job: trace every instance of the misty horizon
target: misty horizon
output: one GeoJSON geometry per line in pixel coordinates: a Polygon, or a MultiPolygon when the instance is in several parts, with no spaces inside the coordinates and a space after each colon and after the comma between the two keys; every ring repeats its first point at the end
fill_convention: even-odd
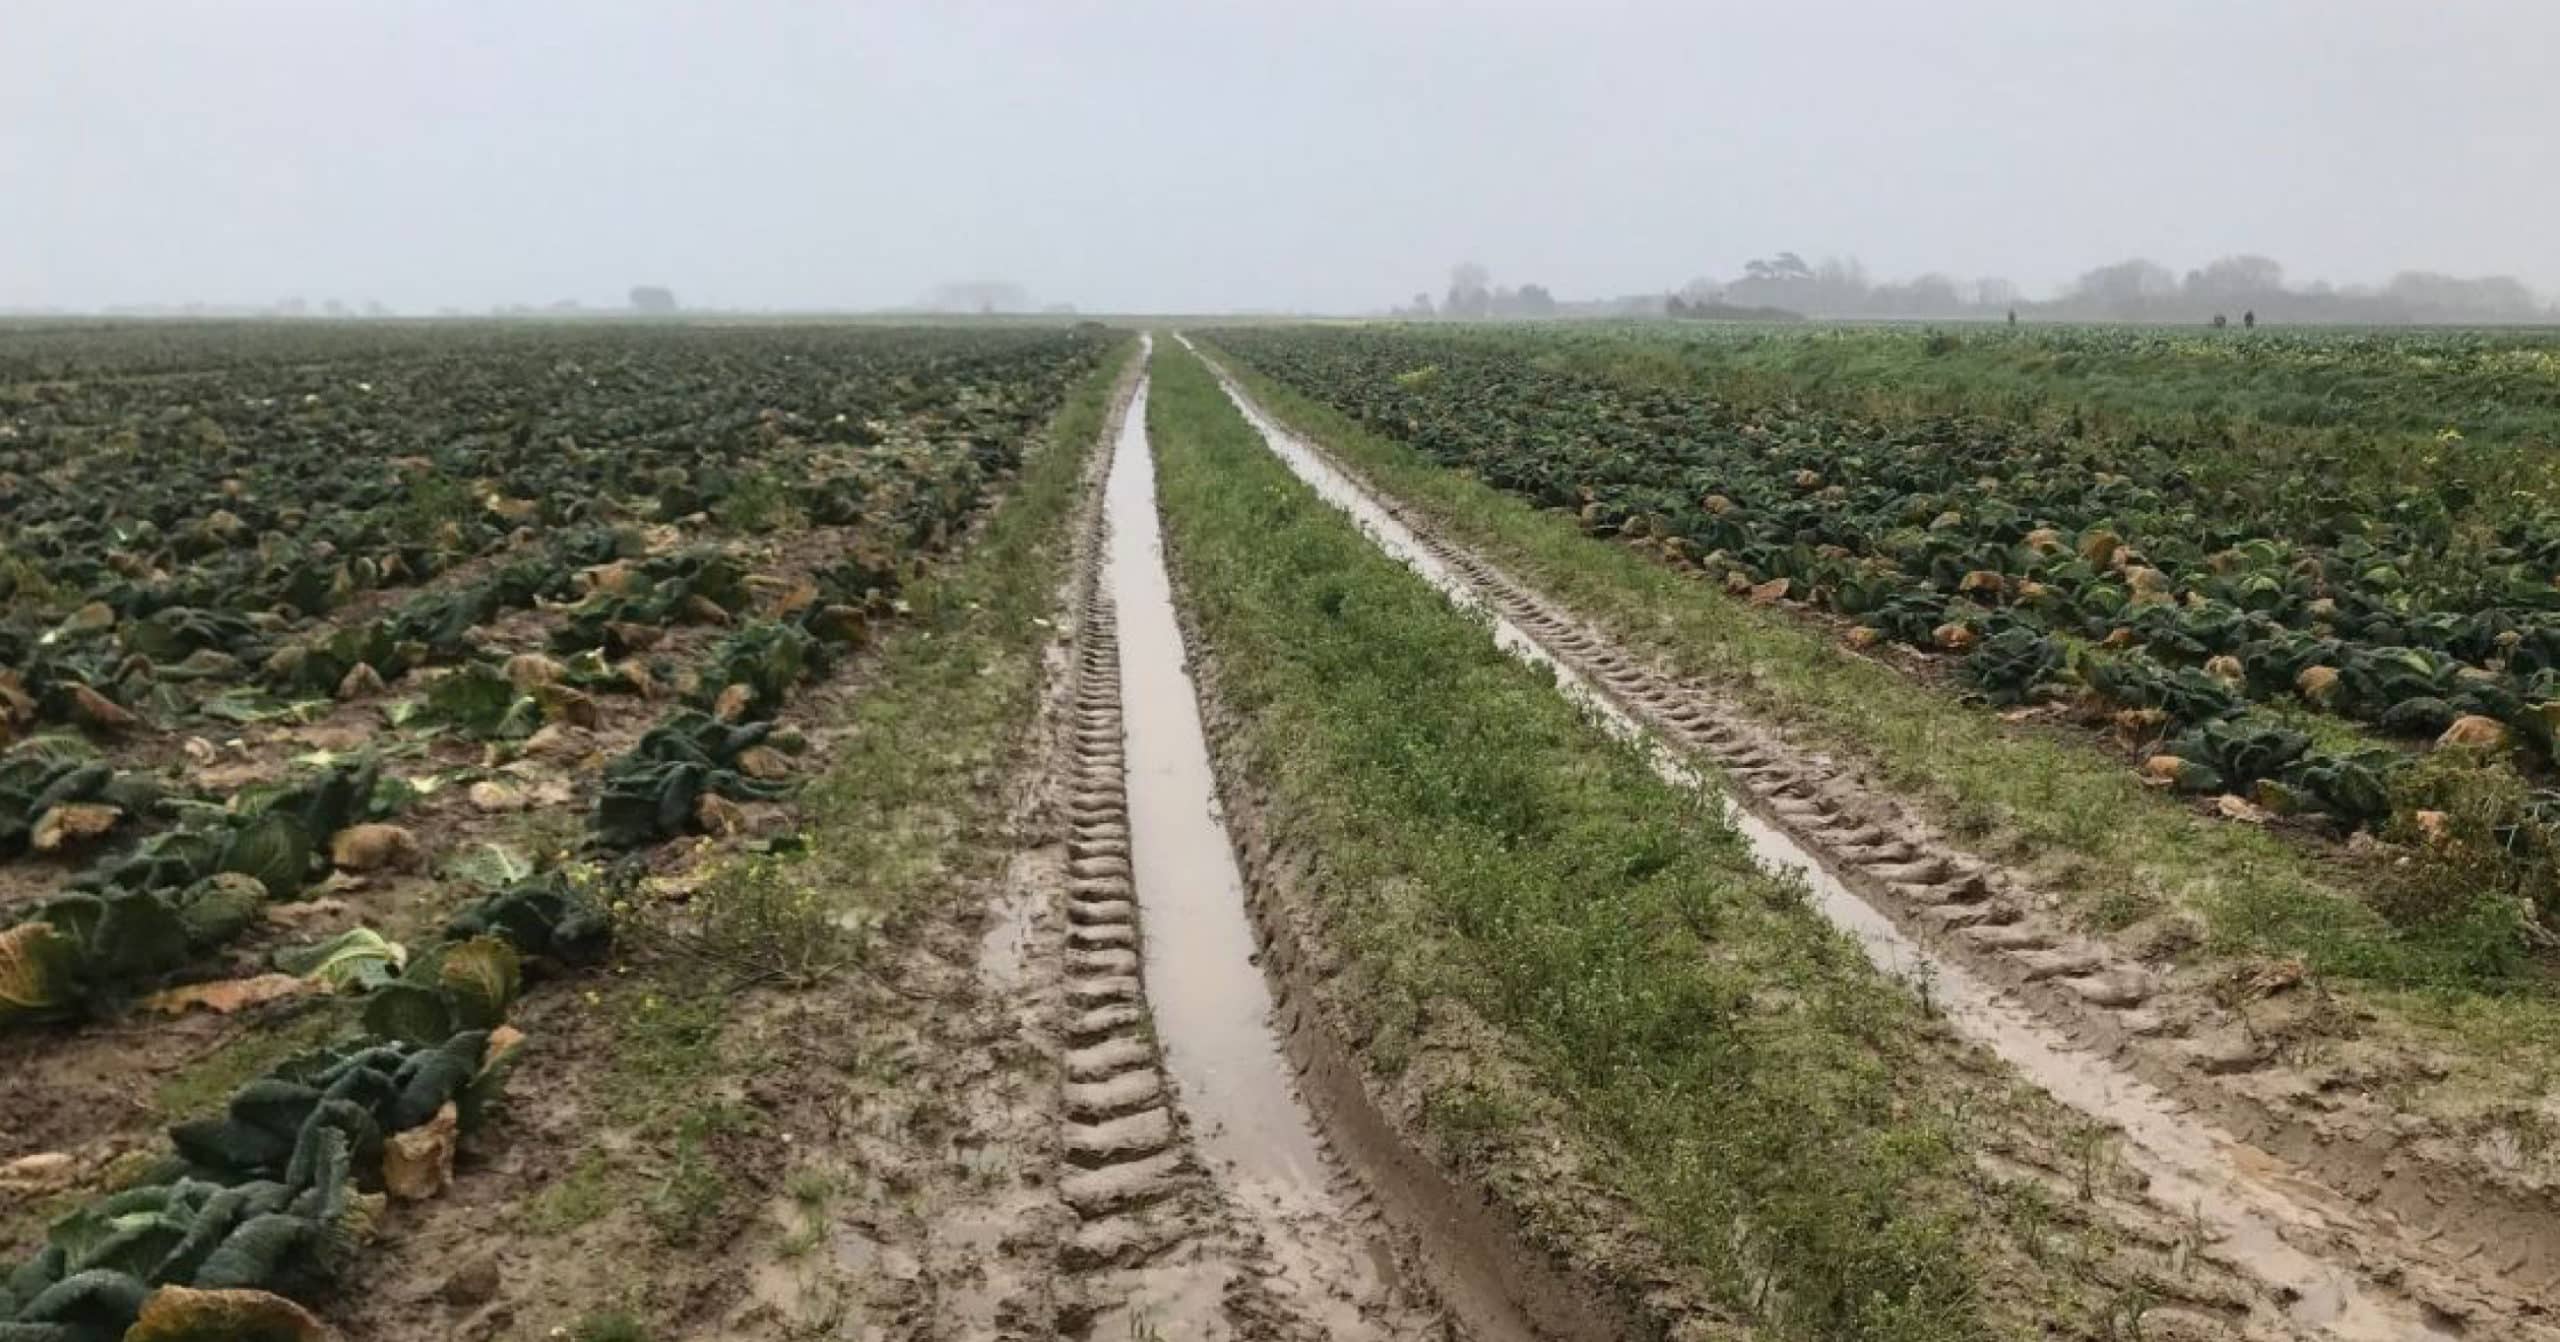
{"type": "Polygon", "coordinates": [[[799,312],[914,309],[955,283],[1017,286],[1029,310],[1370,313],[1440,289],[1460,261],[1572,301],[1668,294],[1778,254],[1857,260],[1879,280],[2005,280],[2026,301],[2062,294],[2088,271],[2141,257],[2181,274],[2231,256],[2272,256],[2293,285],[2386,286],[2400,272],[2517,277],[2548,305],[2560,275],[2542,223],[2560,210],[2541,53],[2560,47],[2560,11],[2466,2],[2419,11],[2377,3],[2169,4],[2103,15],[1984,0],[1911,11],[1834,1],[1777,12],[1728,6],[1324,5],[1230,12],[1158,4],[973,10],[887,4],[839,14],[768,5],[365,6],[271,3],[208,12],[155,0],[107,9],[37,1],[12,18],[23,67],[0,93],[0,172],[23,204],[0,229],[0,309],[345,307],[350,313],[622,308],[633,285],[665,285],[690,309],[799,312]]]}

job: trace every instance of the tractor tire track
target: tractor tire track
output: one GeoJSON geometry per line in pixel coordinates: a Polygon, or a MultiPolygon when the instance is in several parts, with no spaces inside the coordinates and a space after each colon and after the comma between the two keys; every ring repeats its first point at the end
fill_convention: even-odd
{"type": "MultiPolygon", "coordinates": [[[[1662,672],[1368,487],[1315,444],[1285,429],[1214,360],[1208,361],[1229,396],[1277,455],[1381,545],[1459,601],[1495,615],[1497,638],[1517,654],[1556,667],[1561,688],[1652,747],[1666,773],[1705,787],[1695,764],[1719,774],[1735,822],[1768,865],[1802,871],[1821,911],[1857,938],[1875,961],[1941,1002],[1952,1023],[2059,1100],[2123,1131],[2152,1201],[2172,1220],[2189,1216],[2209,1230],[2209,1253],[2261,1288],[2261,1329],[2321,1338],[2560,1338],[2545,1289],[2550,1228],[2519,1207],[2404,1195],[2377,1198],[2365,1163],[2336,1170],[2253,1145],[2278,1123],[2222,1125],[2227,1111],[2193,1098],[2194,1071],[2127,1063],[2120,1043],[2160,1033],[2156,979],[2144,967],[2060,926],[2015,875],[1955,848],[1890,795],[1867,786],[1818,753],[1806,753],[1711,689],[1662,672]]],[[[2211,1035],[2192,1048],[2219,1056],[2227,1041],[2211,1035]]]]}

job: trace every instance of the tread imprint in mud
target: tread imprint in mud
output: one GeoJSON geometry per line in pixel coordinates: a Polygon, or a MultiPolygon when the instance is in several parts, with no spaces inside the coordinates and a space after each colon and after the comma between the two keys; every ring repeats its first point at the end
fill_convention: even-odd
{"type": "MultiPolygon", "coordinates": [[[[1962,948],[2018,990],[2059,995],[2081,1014],[2129,1037],[2157,1035],[2167,1024],[2148,1007],[2160,986],[2150,970],[2034,912],[2039,901],[2012,874],[1943,843],[1902,804],[1848,778],[1820,759],[1805,759],[1746,723],[1712,693],[1652,670],[1553,610],[1469,550],[1442,540],[1431,527],[1410,527],[1415,542],[1464,581],[1479,599],[1631,710],[1666,744],[1723,769],[1734,796],[1807,845],[1838,875],[1864,882],[1901,905],[1914,922],[1962,948]]],[[[2421,1268],[2414,1258],[2399,1286],[2413,1296],[2432,1326],[2457,1332],[2462,1319],[2495,1317],[2517,1308],[2501,1287],[2446,1277],[2441,1262],[2421,1268]]],[[[2161,1290],[2167,1311],[2199,1325],[2237,1325],[2243,1312],[2238,1288],[2182,1277],[2175,1290],[2161,1290]]],[[[2183,1044],[2207,1073],[2232,1071],[2264,1060],[2222,1058],[2213,1039],[2183,1044]]],[[[2009,1151],[2031,1167],[2054,1163],[2022,1151],[2009,1151]]],[[[2481,1253],[2455,1249],[2456,1260],[2481,1253]]],[[[2499,1275],[2516,1277],[2520,1262],[2499,1275]]]]}
{"type": "Polygon", "coordinates": [[[1079,1218],[1079,1227],[1064,1248],[1065,1267],[1076,1270],[1141,1264],[1181,1240],[1182,1221],[1149,1215],[1189,1186],[1199,1173],[1186,1153],[1149,1025],[1138,951],[1137,908],[1131,868],[1116,620],[1108,598],[1088,590],[1079,632],[1071,726],[1073,752],[1065,808],[1068,825],[1064,1042],[1060,1196],[1079,1218]]]}

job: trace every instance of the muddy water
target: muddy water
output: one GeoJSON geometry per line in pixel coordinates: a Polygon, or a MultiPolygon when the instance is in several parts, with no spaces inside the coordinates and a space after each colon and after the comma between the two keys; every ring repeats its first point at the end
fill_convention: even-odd
{"type": "MultiPolygon", "coordinates": [[[[2147,1177],[2152,1199],[2213,1229],[2219,1254],[2266,1285],[2284,1305],[2285,1322],[2316,1336],[2363,1342],[2406,1342],[2463,1337],[2412,1302],[2376,1288],[2354,1269],[2297,1247],[2297,1241],[2318,1243],[2327,1224],[2352,1218],[2349,1204],[2306,1180],[2290,1177],[2267,1155],[2183,1119],[2181,1106],[2150,1085],[2071,1043],[1996,988],[1922,947],[1838,880],[1812,853],[1717,792],[1728,820],[1745,836],[1763,867],[1803,878],[1819,912],[1855,938],[1875,965],[1921,988],[1960,1032],[1982,1044],[2061,1102],[2123,1130],[2128,1163],[2147,1177]]],[[[1455,603],[1489,617],[1499,646],[1554,673],[1560,689],[1615,734],[1645,744],[1658,774],[1679,787],[1715,791],[1709,781],[1680,762],[1619,703],[1486,603],[1359,485],[1261,409],[1221,368],[1216,370],[1226,393],[1275,454],[1324,499],[1342,508],[1381,548],[1434,584],[1455,603]]]]}
{"type": "Polygon", "coordinates": [[[1142,380],[1126,419],[1106,487],[1107,546],[1102,577],[1117,615],[1131,863],[1139,906],[1146,994],[1167,1073],[1174,1081],[1197,1148],[1225,1193],[1262,1235],[1283,1278],[1298,1288],[1298,1306],[1323,1320],[1329,1336],[1372,1336],[1374,1315],[1399,1295],[1388,1252],[1340,1202],[1308,1112],[1300,1100],[1273,1021],[1273,1001],[1260,969],[1241,874],[1217,805],[1208,749],[1163,557],[1142,380]]]}

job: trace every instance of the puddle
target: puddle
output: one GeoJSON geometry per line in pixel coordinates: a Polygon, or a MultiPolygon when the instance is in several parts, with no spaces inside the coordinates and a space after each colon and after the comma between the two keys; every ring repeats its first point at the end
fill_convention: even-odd
{"type": "Polygon", "coordinates": [[[1499,646],[1555,674],[1559,688],[1616,736],[1644,744],[1658,774],[1678,786],[1712,793],[1765,868],[1800,875],[1821,915],[1853,936],[1876,966],[1924,990],[1952,1024],[2061,1102],[2124,1131],[2127,1161],[2147,1178],[2153,1201],[2213,1229],[2218,1252],[2286,1300],[2285,1316],[2293,1326],[2351,1342],[2451,1342],[2464,1334],[2432,1321],[2417,1304],[2375,1292],[2356,1273],[2296,1248],[2286,1234],[2315,1237],[2346,1205],[2321,1191],[2307,1196],[2303,1180],[2276,1174],[2270,1157],[2186,1122],[2176,1101],[2097,1056],[2061,1040],[2025,1008],[1969,972],[1928,952],[1849,889],[1792,838],[1737,806],[1707,779],[1681,763],[1619,703],[1486,603],[1368,493],[1254,403],[1213,363],[1222,388],[1275,454],[1323,498],[1343,509],[1378,546],[1428,580],[1458,605],[1489,617],[1499,646]]]}
{"type": "Polygon", "coordinates": [[[1129,408],[1104,492],[1108,535],[1102,575],[1114,607],[1119,647],[1130,851],[1138,904],[1145,992],[1167,1073],[1178,1090],[1196,1150],[1240,1209],[1255,1225],[1307,1308],[1336,1336],[1367,1335],[1362,1307],[1388,1297],[1395,1288],[1386,1255],[1337,1200],[1311,1118],[1300,1098],[1273,1022],[1273,1001],[1261,970],[1239,867],[1215,800],[1215,781],[1164,561],[1146,422],[1147,385],[1142,379],[1129,408]]]}

